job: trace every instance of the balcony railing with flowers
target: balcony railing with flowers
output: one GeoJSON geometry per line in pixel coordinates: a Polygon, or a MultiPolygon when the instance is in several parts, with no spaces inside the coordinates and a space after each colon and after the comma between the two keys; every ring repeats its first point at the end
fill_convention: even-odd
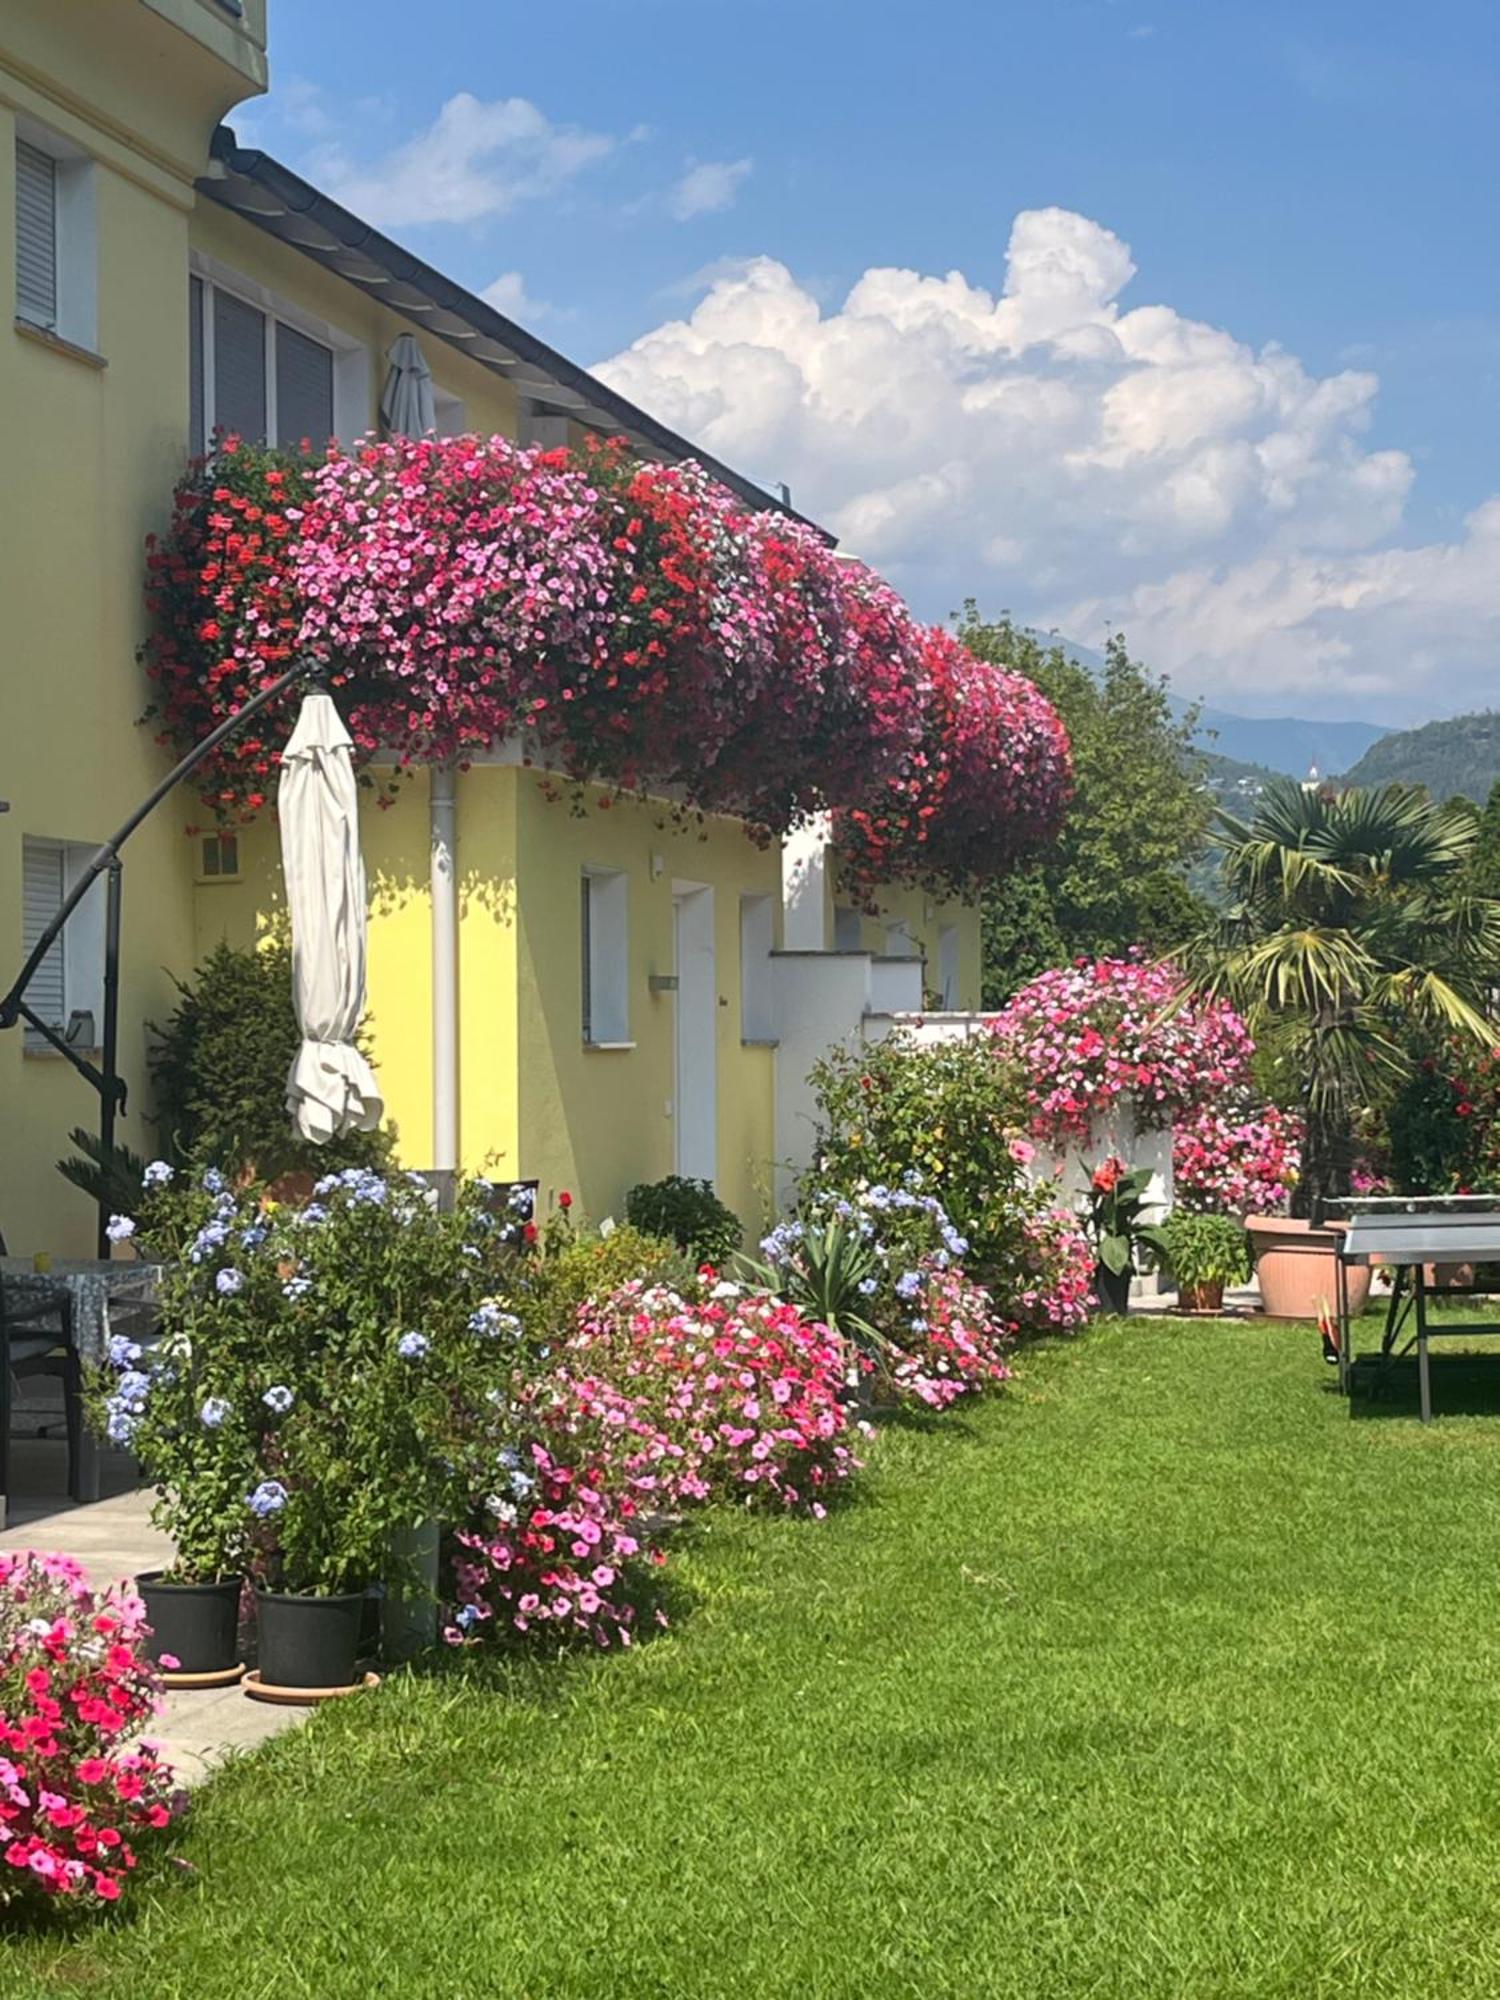
{"type": "MultiPolygon", "coordinates": [[[[688,810],[736,813],[758,838],[773,838],[816,812],[834,813],[849,875],[857,884],[909,880],[963,893],[1054,833],[1072,784],[1067,736],[1057,715],[1027,680],[975,658],[944,630],[922,627],[881,578],[830,550],[811,529],[773,514],[753,514],[695,465],[638,464],[613,442],[577,452],[516,447],[500,437],[366,442],[312,465],[229,438],[179,485],[170,532],[147,553],[151,634],[144,652],[162,738],[178,749],[197,740],[304,654],[326,664],[360,754],[394,751],[401,764],[466,758],[520,735],[570,780],[669,790],[688,810]]],[[[221,814],[253,814],[267,799],[290,714],[274,706],[209,765],[205,796],[221,814]]]]}

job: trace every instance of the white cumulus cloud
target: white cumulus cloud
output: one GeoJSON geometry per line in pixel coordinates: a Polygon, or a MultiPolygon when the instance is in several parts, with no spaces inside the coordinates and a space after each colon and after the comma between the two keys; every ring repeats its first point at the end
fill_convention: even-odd
{"type": "Polygon", "coordinates": [[[520,323],[527,324],[551,315],[555,310],[549,303],[534,298],[527,291],[522,273],[518,271],[509,271],[501,274],[481,291],[480,297],[499,312],[520,323]]]}
{"type": "Polygon", "coordinates": [[[676,220],[685,221],[727,210],[733,203],[742,184],[752,171],[754,162],[748,157],[729,162],[701,162],[691,164],[669,192],[668,207],[676,220]]]}
{"type": "Polygon", "coordinates": [[[1400,532],[1414,468],[1406,452],[1371,447],[1368,436],[1378,379],[1360,368],[1318,376],[1276,343],[1256,347],[1164,304],[1122,302],[1137,273],[1128,244],[1096,221],[1054,207],[1016,216],[998,292],[958,272],[868,269],[830,311],[784,265],[765,258],[715,270],[693,312],[659,326],[598,370],[610,383],[754,477],[790,481],[795,502],[888,572],[931,615],[971,595],[1094,644],[1113,623],[1187,690],[1262,709],[1295,699],[1336,711],[1346,694],[1394,716],[1488,699],[1500,619],[1500,499],[1477,511],[1455,543],[1404,547],[1400,532]]]}
{"type": "Polygon", "coordinates": [[[369,163],[357,163],[342,146],[325,146],[311,162],[312,178],[357,214],[385,228],[437,222],[473,223],[504,214],[524,200],[552,192],[615,148],[613,137],[553,122],[531,101],[517,97],[486,102],[466,91],[447,99],[430,127],[369,163]]]}

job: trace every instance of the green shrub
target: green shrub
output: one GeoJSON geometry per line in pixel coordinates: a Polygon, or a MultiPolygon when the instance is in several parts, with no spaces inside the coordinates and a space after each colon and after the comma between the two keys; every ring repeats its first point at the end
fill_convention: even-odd
{"type": "Polygon", "coordinates": [[[672,1175],[653,1183],[637,1184],[626,1196],[626,1218],[636,1229],[673,1242],[697,1263],[706,1262],[720,1268],[728,1262],[742,1242],[743,1232],[738,1218],[715,1194],[709,1181],[672,1175]]]}
{"type": "Polygon", "coordinates": [[[1161,1226],[1163,1255],[1179,1288],[1218,1284],[1246,1283],[1251,1269],[1248,1241],[1244,1227],[1233,1217],[1210,1213],[1195,1213],[1174,1208],[1161,1226]]]}
{"type": "Polygon", "coordinates": [[[1020,1087],[1010,1066],[997,1056],[989,1036],[921,1046],[901,1032],[866,1048],[835,1047],[811,1073],[820,1111],[820,1134],[808,1186],[853,1190],[862,1184],[898,1187],[914,1173],[973,1246],[968,1266],[978,1275],[1007,1261],[1019,1209],[1033,1206],[1024,1199],[1024,1163],[1034,1150],[1023,1135],[1026,1118],[1020,1087]]]}
{"type": "Polygon", "coordinates": [[[530,1292],[535,1329],[560,1336],[572,1329],[579,1308],[591,1298],[603,1298],[634,1279],[679,1286],[690,1281],[694,1270],[675,1242],[624,1225],[605,1235],[574,1239],[555,1247],[551,1244],[531,1280],[530,1292]]]}
{"type": "Polygon", "coordinates": [[[164,1027],[151,1026],[156,1041],[148,1059],[156,1100],[155,1120],[162,1152],[174,1165],[213,1164],[232,1176],[248,1171],[267,1182],[297,1170],[323,1173],[346,1165],[379,1165],[390,1156],[389,1133],[354,1133],[324,1146],[315,1146],[296,1135],[286,1109],[286,1082],[301,1039],[291,998],[291,951],[283,942],[245,951],[220,942],[187,983],[178,982],[179,1003],[164,1027]]]}

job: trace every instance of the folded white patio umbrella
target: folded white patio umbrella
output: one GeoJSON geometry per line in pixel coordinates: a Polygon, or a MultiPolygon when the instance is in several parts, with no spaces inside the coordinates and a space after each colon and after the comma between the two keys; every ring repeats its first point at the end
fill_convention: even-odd
{"type": "Polygon", "coordinates": [[[436,424],[433,378],[419,343],[412,334],[401,334],[393,343],[387,355],[390,367],[381,395],[380,415],[386,437],[402,436],[417,439],[434,432],[436,424]]]}
{"type": "Polygon", "coordinates": [[[283,755],[278,795],[284,873],[292,930],[294,1004],[303,1038],[287,1080],[287,1105],[297,1132],[316,1144],[352,1131],[375,1129],[383,1114],[383,1103],[371,1068],[353,1042],[365,1001],[366,908],[365,879],[358,838],[357,791],[351,760],[352,741],[329,694],[309,692],[283,755]]]}

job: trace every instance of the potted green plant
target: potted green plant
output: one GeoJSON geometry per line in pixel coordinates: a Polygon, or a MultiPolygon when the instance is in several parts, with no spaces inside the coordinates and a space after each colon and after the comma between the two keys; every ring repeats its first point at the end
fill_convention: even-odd
{"type": "Polygon", "coordinates": [[[179,1176],[157,1162],[150,1175],[142,1229],[167,1266],[160,1301],[162,1341],[150,1357],[119,1350],[104,1419],[121,1441],[151,1447],[165,1525],[185,1562],[196,1562],[198,1520],[231,1544],[256,1587],[259,1663],[252,1691],[317,1691],[355,1685],[366,1593],[376,1583],[408,1594],[416,1584],[410,1555],[432,1523],[467,1514],[524,1331],[508,1304],[525,1250],[526,1218],[509,1212],[484,1182],[461,1183],[449,1214],[413,1178],[354,1167],[323,1177],[307,1203],[288,1207],[215,1171],[179,1176]],[[181,1436],[175,1452],[155,1439],[172,1422],[181,1436]]]}
{"type": "MultiPolygon", "coordinates": [[[[179,1202],[163,1199],[146,1243],[151,1257],[163,1260],[159,1333],[143,1340],[118,1330],[86,1385],[89,1416],[107,1442],[132,1452],[155,1491],[151,1522],[170,1537],[175,1551],[171,1564],[133,1579],[147,1609],[150,1651],[170,1685],[211,1685],[234,1681],[243,1673],[239,1617],[249,1544],[242,1494],[254,1448],[232,1398],[243,1362],[232,1343],[201,1339],[182,1256],[185,1246],[179,1202]]],[[[118,1214],[109,1225],[112,1242],[136,1240],[135,1218],[118,1214]]],[[[144,1169],[148,1190],[164,1191],[174,1174],[160,1161],[144,1169]]]]}
{"type": "Polygon", "coordinates": [[[1113,1155],[1092,1171],[1088,1192],[1084,1226],[1096,1253],[1095,1289],[1105,1312],[1122,1316],[1128,1309],[1130,1280],[1140,1247],[1163,1253],[1164,1243],[1161,1227],[1146,1217],[1157,1204],[1151,1195],[1152,1171],[1149,1167],[1130,1167],[1113,1155]]]}
{"type": "Polygon", "coordinates": [[[1222,1309],[1225,1285],[1246,1283],[1251,1269],[1246,1230],[1236,1218],[1221,1214],[1173,1209],[1161,1226],[1163,1257],[1175,1280],[1181,1310],[1214,1313],[1222,1309]]]}

